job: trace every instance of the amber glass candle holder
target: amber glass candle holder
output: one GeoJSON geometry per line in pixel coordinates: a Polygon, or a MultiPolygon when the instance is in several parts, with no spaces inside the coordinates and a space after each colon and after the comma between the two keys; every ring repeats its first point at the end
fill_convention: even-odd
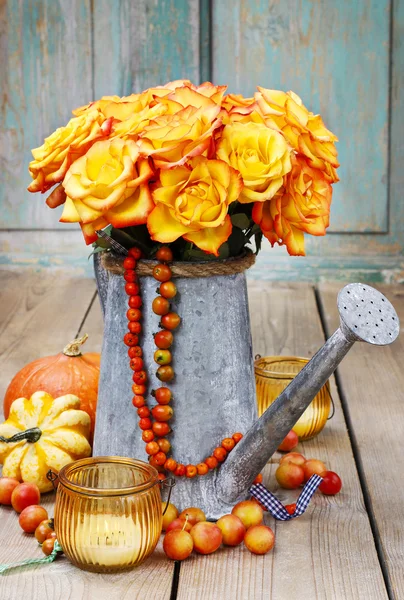
{"type": "MultiPolygon", "coordinates": [[[[254,363],[255,371],[258,411],[259,416],[271,405],[292,380],[309,361],[309,359],[289,356],[274,356],[262,357],[258,354],[254,363]]],[[[332,400],[331,397],[329,381],[328,380],[315,397],[293,428],[301,441],[310,439],[317,435],[324,427],[328,419],[332,400]]]]}
{"type": "Polygon", "coordinates": [[[57,538],[69,560],[81,569],[97,572],[114,572],[137,566],[149,556],[155,548],[162,530],[162,507],[158,473],[152,466],[142,461],[119,457],[96,457],[79,460],[66,466],[59,473],[59,483],[57,491],[54,520],[57,538]]]}

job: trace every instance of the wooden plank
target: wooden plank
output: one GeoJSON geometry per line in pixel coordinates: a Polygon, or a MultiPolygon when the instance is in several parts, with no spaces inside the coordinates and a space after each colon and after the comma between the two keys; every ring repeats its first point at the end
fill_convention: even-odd
{"type": "Polygon", "coordinates": [[[85,350],[87,352],[101,352],[103,337],[103,330],[104,326],[100,303],[97,292],[95,293],[92,300],[89,310],[80,328],[80,335],[87,333],[89,336],[87,343],[86,341],[85,350]]]}
{"type": "MultiPolygon", "coordinates": [[[[323,459],[330,468],[341,474],[344,486],[342,492],[334,498],[316,494],[308,511],[303,517],[287,523],[277,522],[267,516],[265,522],[275,530],[276,542],[274,551],[263,557],[252,556],[246,548],[226,549],[207,557],[193,556],[181,565],[178,598],[185,600],[205,600],[229,597],[233,598],[276,599],[298,598],[325,599],[387,598],[386,592],[363,499],[337,392],[333,381],[332,391],[336,405],[336,415],[316,439],[300,444],[299,448],[306,456],[323,459]]],[[[312,356],[324,341],[312,287],[302,284],[279,284],[272,286],[267,284],[251,283],[249,287],[254,352],[263,355],[275,354],[312,356]]],[[[266,467],[265,484],[285,502],[294,502],[299,492],[279,489],[274,478],[275,464],[266,467]]]]}
{"type": "Polygon", "coordinates": [[[93,16],[94,24],[94,81],[96,98],[108,94],[116,94],[123,95],[141,91],[150,86],[161,85],[171,80],[187,78],[197,82],[199,78],[199,0],[122,0],[117,4],[111,0],[95,0],[93,16]]]}
{"type": "MultiPolygon", "coordinates": [[[[355,344],[347,360],[343,361],[339,369],[341,384],[351,424],[350,429],[356,443],[364,478],[374,515],[382,549],[392,587],[396,598],[404,598],[404,523],[401,517],[404,501],[404,491],[400,481],[404,468],[404,459],[400,437],[404,427],[402,403],[402,392],[404,383],[403,368],[404,340],[402,334],[393,345],[377,349],[367,344],[355,344]]],[[[336,296],[340,286],[333,284],[320,284],[319,291],[329,334],[337,325],[339,320],[336,305],[336,296]]],[[[392,302],[396,309],[402,324],[404,321],[404,303],[403,288],[399,286],[377,286],[392,302]]]]}
{"type": "MultiPolygon", "coordinates": [[[[38,278],[34,275],[29,277],[0,271],[0,304],[2,308],[0,315],[0,392],[4,390],[10,378],[23,364],[42,355],[56,353],[65,345],[66,339],[74,336],[81,326],[81,331],[89,333],[88,351],[100,351],[102,335],[102,322],[97,297],[94,302],[95,285],[92,280],[81,278],[62,278],[57,275],[38,278]]],[[[22,597],[49,600],[63,600],[70,598],[77,600],[91,600],[96,597],[114,600],[151,598],[157,600],[170,598],[173,564],[166,559],[160,543],[151,558],[136,569],[122,574],[102,575],[84,572],[71,565],[65,557],[49,565],[16,571],[0,577],[0,599],[5,600],[17,600],[22,597]]],[[[10,508],[0,506],[0,564],[16,562],[26,558],[41,557],[41,552],[33,537],[22,533],[15,512],[10,508]]],[[[43,496],[43,502],[49,513],[53,515],[54,493],[43,496]]]]}
{"type": "Polygon", "coordinates": [[[391,111],[390,134],[390,226],[392,231],[398,235],[403,243],[404,205],[403,201],[404,171],[402,167],[404,159],[404,146],[402,142],[404,135],[404,71],[402,67],[404,60],[404,0],[393,0],[393,11],[391,24],[392,28],[392,50],[391,73],[391,111]]]}
{"type": "Polygon", "coordinates": [[[83,278],[62,278],[56,274],[39,275],[34,274],[18,275],[0,271],[0,303],[2,307],[0,318],[0,397],[2,397],[9,382],[16,372],[29,362],[39,357],[58,353],[76,334],[95,291],[94,281],[83,278]]]}
{"type": "MultiPolygon", "coordinates": [[[[271,248],[268,242],[264,239],[262,249],[255,265],[248,273],[248,278],[266,281],[304,281],[312,283],[318,281],[351,281],[355,280],[369,282],[399,283],[404,281],[404,260],[402,254],[370,253],[366,251],[376,244],[375,240],[366,239],[359,243],[358,237],[350,242],[349,235],[343,235],[343,246],[329,244],[338,236],[307,240],[307,257],[289,257],[285,248],[271,248]],[[314,249],[310,242],[317,244],[314,249]]],[[[92,259],[88,260],[92,248],[85,245],[80,231],[49,231],[45,233],[40,231],[27,232],[26,231],[0,231],[0,269],[14,270],[18,269],[20,273],[27,270],[46,271],[50,269],[64,275],[93,277],[92,259]]],[[[387,244],[382,250],[387,250],[387,244]]]]}
{"type": "MultiPolygon", "coordinates": [[[[16,570],[0,576],[0,596],[2,600],[18,600],[22,597],[32,600],[64,600],[68,598],[74,600],[92,600],[96,598],[112,600],[142,600],[146,598],[153,600],[161,600],[170,598],[173,563],[166,558],[160,543],[152,556],[144,563],[137,568],[121,574],[99,574],[82,571],[74,566],[63,556],[50,565],[42,565],[16,570]]],[[[11,564],[27,558],[39,558],[44,557],[33,535],[24,534],[18,524],[18,518],[13,509],[1,506],[0,511],[1,526],[0,537],[0,564],[11,564]]],[[[47,494],[41,502],[47,509],[49,514],[53,516],[53,494],[47,494]]]]}
{"type": "MultiPolygon", "coordinates": [[[[248,273],[248,278],[264,281],[295,281],[312,283],[317,281],[357,281],[387,283],[400,283],[404,281],[404,256],[393,256],[377,254],[373,255],[359,254],[354,253],[350,255],[335,253],[332,257],[325,254],[319,255],[309,250],[306,257],[290,257],[285,248],[270,248],[264,239],[262,249],[253,268],[248,273]]],[[[327,240],[323,240],[325,246],[327,246],[327,240]]]]}
{"type": "Polygon", "coordinates": [[[257,84],[269,88],[295,91],[312,111],[321,113],[327,126],[340,137],[339,150],[341,166],[339,173],[341,181],[334,189],[331,225],[334,231],[387,232],[388,144],[389,69],[389,0],[370,0],[362,2],[324,0],[320,2],[302,2],[298,0],[257,0],[253,2],[235,1],[213,3],[213,78],[215,82],[229,82],[231,91],[251,95],[257,84]]]}
{"type": "Polygon", "coordinates": [[[90,0],[8,0],[0,3],[0,21],[2,44],[2,59],[0,65],[0,80],[2,84],[2,129],[0,141],[3,148],[0,192],[1,228],[57,228],[60,209],[53,212],[45,206],[43,197],[31,194],[24,190],[31,180],[27,169],[31,156],[30,150],[41,145],[44,138],[70,119],[72,109],[88,102],[92,95],[91,56],[91,25],[90,0]]]}
{"type": "Polygon", "coordinates": [[[92,259],[88,260],[92,250],[92,246],[86,246],[80,228],[73,230],[53,231],[0,230],[0,268],[12,270],[46,270],[51,267],[52,273],[65,274],[67,269],[69,276],[82,275],[93,277],[92,259]]]}

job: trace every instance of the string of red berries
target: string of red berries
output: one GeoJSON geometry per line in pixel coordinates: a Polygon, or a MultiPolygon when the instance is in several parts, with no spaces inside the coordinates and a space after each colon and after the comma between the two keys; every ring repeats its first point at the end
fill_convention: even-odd
{"type": "MultiPolygon", "coordinates": [[[[139,339],[142,329],[141,322],[142,314],[141,310],[142,302],[136,268],[137,262],[141,256],[141,251],[135,247],[130,249],[123,263],[124,268],[125,290],[129,297],[127,315],[129,332],[124,335],[124,342],[129,348],[130,367],[134,372],[132,389],[134,393],[132,401],[140,419],[139,426],[142,431],[142,438],[145,443],[150,464],[158,470],[160,479],[165,479],[164,471],[169,471],[178,476],[194,477],[207,474],[209,470],[217,468],[226,458],[228,454],[243,437],[241,433],[236,433],[231,437],[223,439],[220,446],[214,449],[213,454],[197,465],[184,465],[167,456],[171,449],[171,444],[166,437],[171,431],[168,421],[172,418],[174,411],[169,405],[172,399],[171,389],[164,386],[150,392],[158,404],[151,409],[147,406],[146,398],[148,377],[144,367],[139,339]]],[[[179,326],[181,319],[177,313],[171,311],[170,301],[177,295],[177,288],[171,279],[172,273],[169,263],[174,259],[170,247],[164,246],[156,252],[156,258],[160,263],[153,268],[153,277],[159,282],[158,295],[152,302],[152,311],[161,318],[160,324],[161,330],[153,336],[157,348],[153,357],[158,367],[156,374],[157,378],[164,383],[169,383],[175,375],[172,365],[172,355],[170,349],[174,341],[173,331],[179,326]]]]}

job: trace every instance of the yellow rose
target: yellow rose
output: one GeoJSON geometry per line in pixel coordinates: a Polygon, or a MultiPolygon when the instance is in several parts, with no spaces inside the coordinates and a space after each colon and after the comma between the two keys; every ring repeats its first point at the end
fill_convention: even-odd
{"type": "Polygon", "coordinates": [[[84,154],[95,141],[107,136],[110,132],[112,121],[104,117],[98,110],[94,109],[87,112],[81,116],[72,118],[65,127],[58,128],[52,135],[45,139],[44,144],[40,147],[32,150],[34,160],[30,162],[29,167],[30,174],[34,180],[27,189],[31,192],[45,192],[56,183],[62,181],[71,164],[78,158],[84,154]]]}
{"type": "Polygon", "coordinates": [[[332,194],[332,187],[323,171],[310,167],[308,160],[302,156],[293,157],[292,170],[286,178],[285,188],[282,188],[274,198],[264,203],[255,203],[252,216],[254,221],[259,224],[264,235],[272,244],[286,245],[289,255],[305,255],[304,244],[304,232],[317,236],[325,235],[329,222],[329,217],[332,194]]]}
{"type": "Polygon", "coordinates": [[[261,114],[281,130],[283,134],[294,149],[308,158],[310,166],[324,171],[331,182],[337,182],[339,179],[336,173],[336,169],[339,165],[337,158],[337,151],[334,143],[339,139],[325,127],[320,115],[315,115],[307,110],[300,97],[291,91],[286,93],[281,91],[264,89],[259,87],[259,92],[255,96],[261,114]]]}
{"type": "Polygon", "coordinates": [[[244,182],[244,187],[238,199],[241,203],[260,202],[271,199],[282,186],[284,177],[291,169],[290,151],[284,137],[279,133],[260,123],[247,123],[235,122],[225,126],[217,150],[217,156],[240,172],[244,182]]]}
{"type": "Polygon", "coordinates": [[[60,221],[65,222],[80,222],[87,245],[97,239],[96,230],[111,224],[117,228],[132,226],[146,223],[148,214],[154,207],[148,183],[153,173],[146,159],[139,159],[139,151],[135,142],[116,139],[96,142],[85,155],[74,162],[65,177],[63,185],[67,196],[63,213],[60,221]]]}
{"type": "Polygon", "coordinates": [[[206,252],[217,256],[219,248],[228,238],[232,230],[231,220],[228,214],[228,205],[237,199],[242,187],[242,182],[238,173],[224,162],[219,160],[209,160],[203,157],[196,157],[186,165],[167,170],[161,171],[159,183],[153,191],[153,199],[156,206],[148,218],[147,225],[152,239],[164,243],[172,242],[182,236],[206,252]]]}
{"type": "Polygon", "coordinates": [[[208,149],[213,140],[213,133],[221,124],[221,120],[216,118],[220,111],[220,107],[211,102],[212,106],[198,108],[189,106],[173,114],[166,114],[155,119],[139,134],[139,145],[142,155],[152,157],[156,168],[166,169],[181,165],[192,157],[200,155],[208,149]]]}

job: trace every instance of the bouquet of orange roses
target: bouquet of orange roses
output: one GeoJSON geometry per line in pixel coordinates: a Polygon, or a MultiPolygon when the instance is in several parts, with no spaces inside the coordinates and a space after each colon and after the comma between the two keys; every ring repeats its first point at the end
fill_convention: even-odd
{"type": "Polygon", "coordinates": [[[295,93],[259,88],[252,99],[226,93],[226,86],[216,86],[208,82],[196,86],[186,80],[180,80],[125,97],[107,96],[73,111],[74,118],[47,138],[42,146],[32,151],[34,159],[29,166],[32,182],[28,189],[32,192],[46,192],[58,183],[45,202],[52,208],[64,204],[61,222],[80,224],[86,243],[100,244],[96,231],[107,228],[110,235],[126,246],[139,245],[147,256],[151,256],[159,243],[170,244],[177,260],[237,256],[254,238],[257,252],[263,235],[273,244],[285,245],[290,255],[304,255],[304,234],[324,235],[328,226],[333,183],[338,182],[336,136],[325,127],[320,116],[309,112],[295,93]]]}

